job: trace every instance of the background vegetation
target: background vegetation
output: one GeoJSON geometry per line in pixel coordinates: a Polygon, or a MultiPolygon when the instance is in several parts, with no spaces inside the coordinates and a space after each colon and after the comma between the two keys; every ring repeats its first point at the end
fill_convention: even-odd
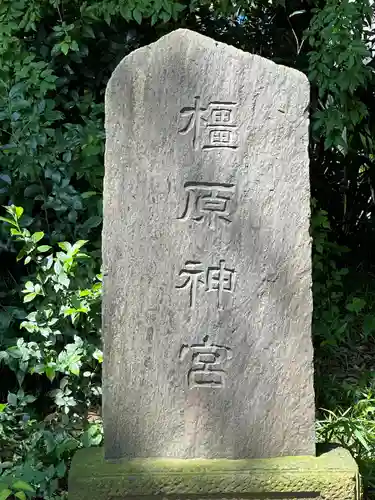
{"type": "Polygon", "coordinates": [[[372,12],[369,0],[298,0],[214,1],[132,0],[0,0],[0,205],[4,205],[0,232],[0,500],[13,497],[54,499],[66,496],[66,474],[70,459],[76,448],[101,444],[100,403],[100,292],[100,243],[104,137],[103,124],[103,98],[106,82],[117,63],[130,51],[152,41],[178,27],[186,27],[305,72],[311,81],[311,174],[313,215],[311,229],[314,240],[314,337],[316,357],[317,433],[320,441],[338,442],[349,448],[359,463],[365,482],[367,498],[375,498],[375,361],[374,207],[375,197],[374,142],[374,72],[372,12]]]}

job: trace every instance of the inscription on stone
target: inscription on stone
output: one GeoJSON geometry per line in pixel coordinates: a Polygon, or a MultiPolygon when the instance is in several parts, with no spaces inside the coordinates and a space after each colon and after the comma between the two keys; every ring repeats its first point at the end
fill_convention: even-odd
{"type": "Polygon", "coordinates": [[[183,221],[192,220],[199,223],[207,221],[210,229],[215,230],[218,222],[224,225],[229,225],[232,221],[231,215],[233,208],[230,203],[233,203],[235,192],[235,187],[233,184],[194,182],[187,182],[184,187],[186,192],[186,202],[183,214],[177,219],[183,221]]]}
{"type": "Polygon", "coordinates": [[[192,137],[192,145],[195,150],[199,150],[200,146],[204,150],[209,150],[221,148],[228,149],[237,149],[236,137],[237,127],[235,120],[235,109],[238,104],[234,102],[218,101],[210,101],[207,107],[201,107],[201,96],[194,97],[195,103],[193,107],[185,107],[181,109],[180,114],[185,123],[179,131],[180,134],[185,135],[191,133],[192,137]],[[205,131],[201,139],[202,129],[205,131]]]}
{"type": "Polygon", "coordinates": [[[224,368],[228,361],[232,359],[232,349],[226,346],[217,345],[213,343],[209,343],[209,336],[205,336],[202,344],[182,345],[180,352],[180,361],[184,360],[187,355],[191,353],[191,367],[188,372],[187,376],[189,388],[198,387],[220,388],[225,385],[226,372],[224,368]]]}
{"type": "Polygon", "coordinates": [[[176,285],[176,288],[182,290],[187,289],[189,292],[189,303],[191,309],[195,309],[196,305],[197,295],[198,290],[202,289],[206,292],[215,292],[217,296],[217,308],[221,310],[224,309],[224,295],[234,293],[236,278],[236,274],[234,270],[226,267],[225,260],[220,260],[219,266],[212,266],[205,269],[201,262],[189,261],[185,261],[185,267],[179,272],[179,277],[185,278],[181,284],[176,285]]]}
{"type": "MultiPolygon", "coordinates": [[[[108,84],[106,94],[106,139],[103,240],[103,324],[104,348],[103,405],[106,458],[133,457],[212,458],[257,458],[315,454],[314,418],[313,355],[311,336],[311,244],[309,232],[310,203],[308,157],[308,123],[309,83],[301,73],[185,30],[177,30],[151,45],[132,52],[118,65],[108,84]]],[[[279,498],[294,498],[292,493],[279,498]]]]}

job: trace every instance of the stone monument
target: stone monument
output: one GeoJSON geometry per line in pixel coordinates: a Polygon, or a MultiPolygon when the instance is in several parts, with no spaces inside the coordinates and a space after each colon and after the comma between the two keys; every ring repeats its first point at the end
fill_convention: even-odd
{"type": "Polygon", "coordinates": [[[357,468],[352,458],[340,449],[315,458],[311,277],[310,202],[308,156],[308,123],[309,83],[303,74],[186,30],[178,30],[131,54],[118,65],[108,84],[106,96],[106,138],[103,246],[104,289],[103,304],[104,362],[103,387],[105,453],[100,449],[77,453],[70,476],[70,499],[90,500],[94,491],[101,500],[154,495],[231,497],[352,499],[359,495],[357,468]]]}
{"type": "Polygon", "coordinates": [[[177,31],[159,42],[134,52],[119,65],[107,86],[106,129],[107,136],[103,242],[104,292],[104,413],[106,458],[130,457],[233,458],[315,454],[314,424],[313,357],[311,338],[311,245],[309,233],[310,199],[308,161],[308,118],[309,84],[304,74],[186,31],[177,31]]]}

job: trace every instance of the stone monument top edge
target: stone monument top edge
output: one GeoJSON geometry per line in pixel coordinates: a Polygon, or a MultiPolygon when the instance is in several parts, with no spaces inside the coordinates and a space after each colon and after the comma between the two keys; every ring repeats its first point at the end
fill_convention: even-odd
{"type": "Polygon", "coordinates": [[[207,36],[192,30],[184,28],[178,28],[163,36],[154,42],[134,50],[125,56],[118,64],[114,70],[108,82],[106,89],[106,98],[107,100],[113,83],[119,78],[121,79],[125,65],[133,66],[135,60],[141,58],[142,60],[147,56],[159,50],[175,48],[180,54],[185,44],[186,50],[195,45],[197,50],[207,50],[218,51],[223,50],[232,52],[233,56],[240,57],[249,63],[256,66],[261,65],[268,67],[271,73],[278,69],[286,73],[295,80],[298,84],[306,87],[307,95],[307,99],[309,99],[308,93],[310,88],[310,84],[306,75],[300,71],[285,65],[279,64],[261,56],[244,51],[234,46],[213,39],[207,36]]]}

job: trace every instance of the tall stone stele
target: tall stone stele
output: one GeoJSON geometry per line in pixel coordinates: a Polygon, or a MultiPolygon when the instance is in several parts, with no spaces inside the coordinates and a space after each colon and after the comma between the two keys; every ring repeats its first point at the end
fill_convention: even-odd
{"type": "Polygon", "coordinates": [[[356,464],[346,452],[338,449],[315,458],[311,276],[310,202],[308,156],[308,123],[309,83],[303,74],[186,30],[178,30],[130,54],[118,65],[108,84],[106,96],[106,136],[103,247],[104,284],[103,311],[104,359],[103,389],[105,454],[101,449],[82,451],[75,456],[70,476],[70,500],[91,500],[93,494],[102,500],[155,495],[198,497],[309,498],[348,500],[360,497],[356,464]]]}

